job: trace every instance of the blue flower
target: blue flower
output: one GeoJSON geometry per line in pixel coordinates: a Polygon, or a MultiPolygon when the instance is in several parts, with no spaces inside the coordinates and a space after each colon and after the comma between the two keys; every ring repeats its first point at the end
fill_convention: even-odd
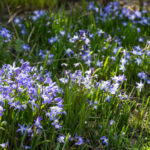
{"type": "Polygon", "coordinates": [[[88,10],[94,10],[95,8],[95,6],[93,2],[90,2],[88,8],[88,10]]]}
{"type": "MultiPolygon", "coordinates": [[[[150,51],[148,49],[146,52],[147,57],[148,56],[150,56],[150,51]]],[[[149,43],[149,45],[150,45],[150,44],[149,43]]]]}
{"type": "Polygon", "coordinates": [[[83,145],[84,143],[84,141],[82,137],[81,136],[77,136],[77,135],[76,133],[75,138],[77,139],[77,143],[76,141],[75,145],[83,145]]]}
{"type": "Polygon", "coordinates": [[[71,54],[75,54],[74,53],[69,47],[66,51],[66,52],[70,58],[71,54]]]}
{"type": "Polygon", "coordinates": [[[110,121],[110,125],[112,125],[116,122],[115,121],[111,119],[110,121]]]}
{"type": "Polygon", "coordinates": [[[31,17],[33,21],[35,21],[45,15],[45,12],[42,10],[35,10],[33,13],[35,14],[31,17]]]}
{"type": "Polygon", "coordinates": [[[62,136],[60,136],[56,139],[61,143],[65,143],[65,138],[66,138],[63,134],[62,136]]]}
{"type": "Polygon", "coordinates": [[[27,127],[25,127],[25,124],[21,125],[20,123],[19,126],[20,128],[16,131],[19,132],[20,131],[22,135],[23,135],[26,130],[27,132],[27,127]]]}
{"type": "Polygon", "coordinates": [[[63,36],[67,33],[65,31],[60,31],[61,36],[63,36]]]}
{"type": "Polygon", "coordinates": [[[26,29],[21,29],[21,34],[24,35],[27,33],[26,29]]]}
{"type": "Polygon", "coordinates": [[[0,116],[2,116],[4,111],[6,110],[1,106],[0,107],[0,116]]]}
{"type": "Polygon", "coordinates": [[[36,100],[34,99],[27,101],[30,102],[28,103],[32,105],[32,109],[34,112],[34,107],[35,105],[38,109],[40,107],[36,104],[36,100]]]}
{"type": "Polygon", "coordinates": [[[42,129],[41,123],[40,123],[42,119],[41,117],[37,117],[37,119],[36,119],[34,124],[37,128],[41,128],[42,129]]]}
{"type": "Polygon", "coordinates": [[[0,31],[0,35],[3,37],[7,37],[7,35],[9,32],[6,28],[2,28],[0,31]]]}
{"type": "Polygon", "coordinates": [[[107,95],[106,99],[105,97],[105,103],[106,101],[110,102],[110,101],[112,97],[113,96],[107,95]]]}
{"type": "Polygon", "coordinates": [[[0,36],[4,37],[2,38],[7,38],[9,41],[11,39],[12,35],[11,36],[10,31],[5,28],[2,28],[0,31],[0,36]]]}
{"type": "Polygon", "coordinates": [[[139,89],[140,93],[142,88],[143,88],[144,85],[141,80],[140,83],[137,83],[136,81],[137,87],[135,88],[139,89]]]}
{"type": "Polygon", "coordinates": [[[150,84],[150,80],[147,80],[147,84],[150,84]]]}
{"type": "Polygon", "coordinates": [[[133,13],[135,14],[137,18],[141,18],[142,17],[142,13],[139,11],[137,10],[133,13]]]}
{"type": "Polygon", "coordinates": [[[48,41],[51,45],[52,44],[57,41],[57,38],[55,37],[53,38],[48,39],[48,41]]]}
{"type": "Polygon", "coordinates": [[[139,67],[140,63],[141,65],[142,59],[138,58],[134,58],[137,60],[135,61],[139,67]]]}
{"type": "Polygon", "coordinates": [[[26,50],[30,50],[30,46],[26,44],[22,44],[22,49],[26,51],[26,50]]]}
{"type": "Polygon", "coordinates": [[[7,147],[8,146],[8,142],[4,143],[0,144],[0,145],[3,149],[7,147]]]}
{"type": "Polygon", "coordinates": [[[102,143],[107,146],[108,146],[108,138],[105,137],[107,136],[104,136],[99,139],[103,141],[102,143]]]}
{"type": "Polygon", "coordinates": [[[143,72],[139,72],[138,75],[139,78],[142,79],[146,80],[147,79],[147,75],[143,72]]]}
{"type": "Polygon", "coordinates": [[[97,63],[98,68],[99,67],[103,67],[103,62],[98,60],[97,63]]]}
{"type": "Polygon", "coordinates": [[[17,17],[15,17],[14,22],[16,24],[17,24],[21,23],[20,19],[17,17]]]}
{"type": "Polygon", "coordinates": [[[143,37],[139,37],[138,41],[140,42],[144,42],[144,38],[143,37]]]}

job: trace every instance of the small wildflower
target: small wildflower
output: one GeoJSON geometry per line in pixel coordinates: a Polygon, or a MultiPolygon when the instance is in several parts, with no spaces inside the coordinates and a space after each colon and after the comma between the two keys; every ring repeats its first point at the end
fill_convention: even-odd
{"type": "Polygon", "coordinates": [[[0,107],[0,116],[2,116],[4,111],[6,110],[1,106],[0,107]]]}
{"type": "Polygon", "coordinates": [[[22,47],[23,50],[30,50],[30,49],[29,45],[25,44],[23,44],[22,47]]]}
{"type": "Polygon", "coordinates": [[[8,142],[4,143],[0,144],[0,145],[2,148],[6,148],[8,146],[8,142]]]}
{"type": "Polygon", "coordinates": [[[19,18],[17,16],[14,20],[15,25],[16,24],[19,24],[21,22],[19,18]]]}
{"type": "Polygon", "coordinates": [[[40,123],[42,119],[41,117],[37,117],[37,119],[35,121],[34,125],[37,127],[42,129],[41,123],[40,123]]]}
{"type": "Polygon", "coordinates": [[[98,68],[99,67],[103,67],[103,62],[98,60],[97,63],[98,68]]]}
{"type": "Polygon", "coordinates": [[[52,44],[57,41],[57,38],[55,37],[53,38],[48,39],[48,41],[51,45],[52,44]]]}
{"type": "Polygon", "coordinates": [[[69,47],[66,51],[66,52],[70,58],[71,54],[75,54],[74,53],[69,47]]]}
{"type": "Polygon", "coordinates": [[[108,146],[108,138],[105,137],[107,136],[104,136],[99,139],[103,141],[102,143],[107,146],[108,146]]]}
{"type": "Polygon", "coordinates": [[[65,143],[65,138],[67,138],[63,135],[61,136],[59,136],[57,140],[61,143],[65,143]]]}
{"type": "Polygon", "coordinates": [[[110,121],[110,125],[112,125],[116,122],[115,121],[111,119],[110,121]]]}
{"type": "Polygon", "coordinates": [[[84,143],[84,141],[82,137],[81,136],[77,136],[76,134],[75,138],[77,139],[77,143],[76,141],[75,145],[83,145],[84,143]]]}
{"type": "Polygon", "coordinates": [[[137,83],[136,81],[137,87],[135,88],[139,89],[140,93],[142,88],[143,88],[144,85],[141,80],[140,83],[137,83]]]}
{"type": "Polygon", "coordinates": [[[25,131],[27,131],[27,127],[25,127],[25,124],[21,125],[20,123],[19,126],[20,128],[16,131],[19,132],[20,130],[21,134],[24,134],[25,131]]]}

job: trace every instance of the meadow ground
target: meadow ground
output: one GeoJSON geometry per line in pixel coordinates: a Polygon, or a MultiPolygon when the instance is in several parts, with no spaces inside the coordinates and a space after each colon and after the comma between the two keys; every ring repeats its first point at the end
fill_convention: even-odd
{"type": "MultiPolygon", "coordinates": [[[[81,150],[102,150],[106,149],[111,150],[146,150],[150,149],[150,106],[149,104],[150,96],[150,16],[146,9],[137,10],[121,7],[118,2],[112,2],[104,7],[97,2],[87,2],[84,0],[79,5],[74,5],[74,9],[68,10],[64,4],[59,11],[55,12],[49,9],[29,11],[23,14],[17,13],[12,13],[11,7],[7,7],[10,17],[7,22],[0,25],[0,126],[0,145],[2,149],[18,150],[16,149],[47,150],[55,149],[58,150],[81,150]]],[[[144,4],[145,9],[147,4],[144,4]]]]}

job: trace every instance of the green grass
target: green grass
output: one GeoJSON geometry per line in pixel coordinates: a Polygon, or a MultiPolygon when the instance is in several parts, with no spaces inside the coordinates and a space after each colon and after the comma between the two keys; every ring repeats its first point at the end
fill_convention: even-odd
{"type": "Polygon", "coordinates": [[[10,6],[16,7],[19,6],[23,6],[27,8],[35,9],[39,8],[43,8],[47,6],[48,7],[49,6],[53,8],[53,7],[57,5],[58,0],[49,0],[51,1],[43,0],[36,0],[38,1],[34,0],[16,0],[10,1],[12,0],[6,0],[8,1],[4,2],[10,6]]]}

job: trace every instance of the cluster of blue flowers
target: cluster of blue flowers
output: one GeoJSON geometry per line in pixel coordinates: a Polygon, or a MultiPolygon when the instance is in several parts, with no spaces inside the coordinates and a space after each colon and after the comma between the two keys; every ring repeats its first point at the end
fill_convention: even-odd
{"type": "Polygon", "coordinates": [[[0,73],[0,98],[1,96],[0,103],[0,115],[5,120],[0,120],[3,121],[7,121],[7,113],[5,113],[5,110],[8,109],[13,112],[22,112],[20,116],[18,116],[18,127],[17,132],[19,132],[23,135],[26,131],[28,134],[28,136],[32,137],[33,135],[33,128],[36,128],[38,134],[40,132],[45,129],[42,125],[43,120],[44,121],[49,122],[57,129],[62,128],[62,123],[58,120],[60,119],[62,114],[66,114],[64,110],[63,109],[63,100],[57,95],[62,94],[62,90],[58,87],[56,83],[51,80],[48,73],[43,76],[41,76],[41,74],[36,67],[31,67],[29,63],[30,62],[23,62],[23,60],[21,60],[21,67],[16,67],[15,63],[13,63],[13,66],[9,65],[5,65],[1,68],[0,73]],[[28,114],[32,116],[32,121],[28,123],[26,122],[22,123],[19,122],[23,114],[23,110],[24,111],[28,109],[32,109],[32,114],[28,114]]]}
{"type": "Polygon", "coordinates": [[[4,42],[8,42],[12,39],[12,35],[9,30],[5,29],[7,28],[4,28],[0,29],[0,38],[1,36],[4,40],[4,42]]]}

